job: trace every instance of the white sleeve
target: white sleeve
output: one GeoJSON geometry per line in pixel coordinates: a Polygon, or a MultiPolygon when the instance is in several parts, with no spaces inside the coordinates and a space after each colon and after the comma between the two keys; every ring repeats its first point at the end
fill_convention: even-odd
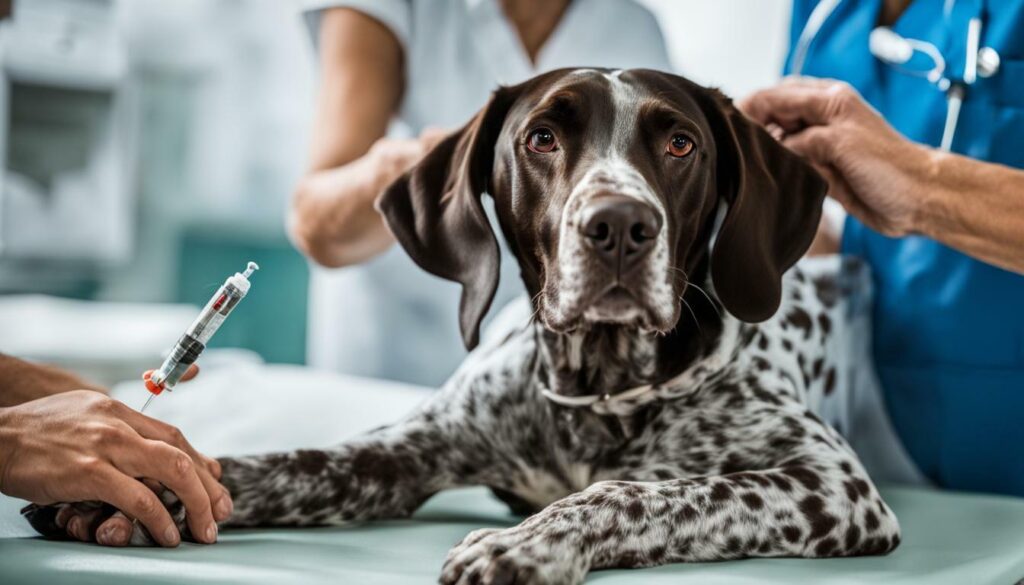
{"type": "Polygon", "coordinates": [[[315,48],[319,51],[319,31],[322,14],[329,8],[350,8],[358,11],[381,23],[393,33],[403,47],[407,47],[411,29],[411,13],[412,9],[409,0],[302,0],[301,5],[302,15],[315,48]]]}

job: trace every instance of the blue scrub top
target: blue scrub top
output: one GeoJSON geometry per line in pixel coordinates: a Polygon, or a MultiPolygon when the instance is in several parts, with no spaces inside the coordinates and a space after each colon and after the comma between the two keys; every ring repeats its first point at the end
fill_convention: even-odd
{"type": "MultiPolygon", "coordinates": [[[[843,251],[863,257],[872,265],[875,278],[874,357],[891,417],[911,456],[927,476],[943,487],[1024,495],[1024,277],[986,264],[924,237],[888,238],[877,233],[851,217],[844,228],[843,251]]],[[[957,78],[963,72],[968,20],[979,13],[983,20],[981,46],[995,47],[1002,59],[998,73],[969,87],[952,150],[974,158],[1024,168],[1024,0],[955,1],[948,16],[941,0],[914,0],[892,28],[903,37],[933,42],[948,60],[947,73],[957,78]]],[[[806,54],[802,74],[848,81],[900,132],[913,141],[936,146],[940,143],[946,112],[945,95],[925,79],[904,73],[870,55],[867,36],[876,25],[882,0],[843,0],[823,25],[806,54]]],[[[817,1],[795,0],[793,13],[791,51],[817,1]]],[[[785,66],[788,74],[792,53],[785,66]]]]}

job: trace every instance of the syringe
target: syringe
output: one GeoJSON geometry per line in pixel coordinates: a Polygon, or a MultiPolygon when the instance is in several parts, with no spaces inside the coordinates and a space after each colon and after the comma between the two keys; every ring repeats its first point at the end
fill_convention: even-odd
{"type": "Polygon", "coordinates": [[[151,395],[140,410],[144,411],[155,397],[165,390],[170,391],[204,350],[209,341],[238,303],[248,292],[250,287],[249,276],[260,267],[254,262],[248,262],[246,270],[228,277],[224,283],[211,298],[195,320],[184,333],[160,368],[144,379],[146,387],[151,395]]]}

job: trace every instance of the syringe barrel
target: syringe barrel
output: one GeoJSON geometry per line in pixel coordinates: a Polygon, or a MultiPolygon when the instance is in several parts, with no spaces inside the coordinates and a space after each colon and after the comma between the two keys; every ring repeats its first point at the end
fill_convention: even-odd
{"type": "Polygon", "coordinates": [[[153,373],[150,379],[154,385],[163,389],[173,388],[206,347],[206,345],[238,303],[248,293],[248,281],[237,274],[228,278],[211,298],[203,309],[179,340],[170,354],[159,369],[153,373]]]}
{"type": "Polygon", "coordinates": [[[196,360],[205,348],[203,343],[186,333],[178,341],[171,353],[163,363],[160,369],[153,373],[150,379],[157,385],[165,389],[173,388],[177,384],[188,369],[196,360]]]}
{"type": "Polygon", "coordinates": [[[222,325],[224,321],[241,299],[245,297],[245,292],[235,285],[229,278],[212,297],[196,319],[185,332],[205,345],[222,325]]]}

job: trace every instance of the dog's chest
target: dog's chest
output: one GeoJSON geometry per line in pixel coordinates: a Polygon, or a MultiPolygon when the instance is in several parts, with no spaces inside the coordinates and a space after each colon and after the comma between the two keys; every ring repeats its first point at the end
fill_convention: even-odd
{"type": "Polygon", "coordinates": [[[562,420],[549,420],[547,442],[550,446],[541,463],[515,460],[503,475],[500,487],[510,492],[536,510],[601,481],[614,480],[652,481],[705,474],[710,463],[708,453],[714,449],[707,424],[720,429],[727,435],[731,420],[713,413],[703,414],[705,410],[690,400],[667,408],[663,405],[653,405],[650,410],[636,416],[632,423],[637,425],[638,433],[628,437],[619,432],[609,432],[608,428],[621,424],[617,418],[580,413],[562,420]]]}
{"type": "MultiPolygon", "coordinates": [[[[532,455],[526,459],[509,458],[492,485],[511,492],[537,510],[603,480],[652,481],[718,474],[757,468],[770,440],[787,441],[785,418],[801,418],[808,410],[821,415],[821,397],[830,395],[843,377],[826,349],[831,345],[831,325],[840,321],[843,305],[819,302],[822,284],[794,271],[787,279],[787,293],[776,317],[762,324],[742,326],[731,333],[737,339],[725,365],[729,375],[715,377],[715,383],[695,393],[681,386],[679,395],[667,394],[648,406],[648,416],[629,419],[638,424],[628,433],[608,433],[614,425],[581,408],[565,421],[545,402],[538,403],[531,415],[507,430],[524,441],[512,440],[532,455]],[[593,424],[592,417],[600,418],[603,424],[593,424]]],[[[545,380],[557,388],[558,376],[549,370],[545,380]]],[[[540,393],[531,391],[522,403],[529,404],[540,393]]],[[[529,388],[543,386],[534,378],[524,385],[529,388]]],[[[593,388],[585,387],[579,393],[594,394],[593,388]]]]}
{"type": "Polygon", "coordinates": [[[534,509],[539,509],[569,495],[583,490],[598,481],[618,478],[616,474],[608,475],[607,464],[617,458],[616,454],[629,442],[620,434],[609,432],[608,425],[612,422],[598,415],[573,412],[556,408],[549,411],[554,417],[538,416],[544,422],[530,435],[544,437],[542,446],[536,445],[532,447],[535,451],[539,447],[544,450],[538,457],[520,458],[513,460],[507,474],[501,479],[505,489],[526,502],[534,509]]]}
{"type": "Polygon", "coordinates": [[[511,486],[511,490],[515,495],[528,503],[535,509],[540,509],[560,499],[584,489],[593,483],[593,468],[590,464],[578,463],[571,463],[557,473],[550,471],[538,469],[526,469],[516,477],[511,486]]]}

